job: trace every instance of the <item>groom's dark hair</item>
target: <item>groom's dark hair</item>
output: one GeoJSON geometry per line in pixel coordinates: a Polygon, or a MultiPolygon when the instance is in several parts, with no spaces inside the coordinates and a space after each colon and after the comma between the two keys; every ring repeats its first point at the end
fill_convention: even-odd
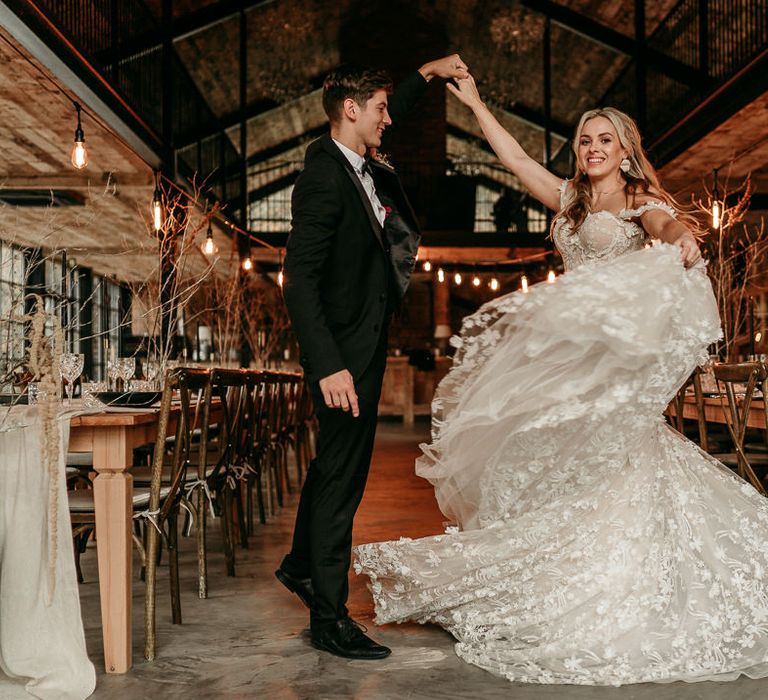
{"type": "Polygon", "coordinates": [[[337,123],[341,119],[344,100],[350,98],[363,107],[376,91],[384,89],[388,93],[392,91],[393,83],[388,73],[382,70],[377,70],[354,64],[346,64],[329,73],[324,82],[322,100],[324,109],[331,123],[337,123]]]}

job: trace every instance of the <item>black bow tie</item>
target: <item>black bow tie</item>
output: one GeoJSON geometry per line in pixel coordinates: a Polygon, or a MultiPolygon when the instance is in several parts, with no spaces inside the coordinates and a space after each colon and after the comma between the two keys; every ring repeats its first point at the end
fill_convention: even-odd
{"type": "Polygon", "coordinates": [[[368,174],[372,174],[372,160],[370,156],[364,156],[364,162],[361,168],[361,173],[364,174],[367,172],[368,174]]]}

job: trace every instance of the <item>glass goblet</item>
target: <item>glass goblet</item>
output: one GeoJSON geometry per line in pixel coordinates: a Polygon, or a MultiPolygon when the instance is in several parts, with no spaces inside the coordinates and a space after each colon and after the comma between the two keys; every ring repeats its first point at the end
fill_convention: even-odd
{"type": "Polygon", "coordinates": [[[60,356],[59,367],[62,377],[67,380],[66,391],[68,399],[68,405],[71,405],[74,386],[74,381],[82,374],[84,363],[84,355],[81,353],[64,353],[60,356]]]}
{"type": "Polygon", "coordinates": [[[144,373],[146,381],[147,381],[155,385],[161,372],[161,363],[157,360],[149,360],[149,359],[144,362],[144,373]]]}
{"type": "Polygon", "coordinates": [[[118,359],[119,371],[119,376],[123,382],[123,390],[127,392],[128,382],[134,375],[136,368],[136,362],[135,357],[122,357],[118,359]]]}
{"type": "Polygon", "coordinates": [[[120,365],[118,360],[114,358],[110,358],[107,363],[108,389],[110,391],[117,390],[117,380],[120,376],[120,365]]]}

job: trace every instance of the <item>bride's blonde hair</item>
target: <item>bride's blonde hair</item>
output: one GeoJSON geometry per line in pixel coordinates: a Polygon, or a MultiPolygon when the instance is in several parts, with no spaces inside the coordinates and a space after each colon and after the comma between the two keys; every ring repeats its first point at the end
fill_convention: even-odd
{"type": "Polygon", "coordinates": [[[585,124],[590,120],[597,117],[603,117],[609,120],[616,131],[621,146],[628,152],[629,168],[621,173],[625,181],[624,189],[626,198],[630,201],[630,207],[634,206],[636,194],[648,195],[668,204],[678,213],[678,218],[690,228],[695,235],[700,229],[698,222],[691,216],[683,211],[680,205],[661,185],[656,171],[648,159],[641,144],[641,137],[635,121],[627,114],[613,107],[605,107],[586,111],[581,117],[572,144],[572,148],[576,157],[575,173],[565,193],[563,204],[554,221],[561,217],[567,221],[573,231],[577,230],[591,210],[592,193],[590,182],[586,174],[580,167],[578,159],[579,140],[585,124]]]}

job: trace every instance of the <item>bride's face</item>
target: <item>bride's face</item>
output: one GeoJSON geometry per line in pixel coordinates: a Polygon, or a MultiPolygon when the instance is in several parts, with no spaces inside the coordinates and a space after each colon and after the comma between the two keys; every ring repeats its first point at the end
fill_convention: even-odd
{"type": "Polygon", "coordinates": [[[610,120],[600,115],[589,120],[585,123],[579,136],[578,149],[579,168],[591,178],[602,178],[612,174],[618,176],[620,163],[627,154],[627,150],[622,147],[615,129],[610,120]]]}

